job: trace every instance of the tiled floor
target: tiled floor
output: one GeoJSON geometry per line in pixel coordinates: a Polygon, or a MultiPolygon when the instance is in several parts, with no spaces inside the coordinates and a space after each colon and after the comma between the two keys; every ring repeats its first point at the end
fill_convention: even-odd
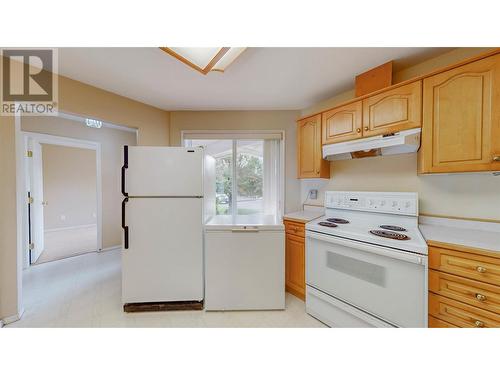
{"type": "Polygon", "coordinates": [[[203,312],[205,311],[188,312],[184,311],[128,314],[122,311],[121,298],[120,249],[101,253],[91,253],[34,266],[25,272],[23,288],[25,313],[21,320],[11,324],[7,327],[325,327],[322,323],[305,313],[305,304],[301,301],[288,293],[286,297],[286,311],[203,312]]]}
{"type": "Polygon", "coordinates": [[[39,264],[85,253],[97,251],[97,226],[95,225],[74,228],[70,228],[52,231],[46,231],[44,241],[44,250],[35,264],[39,264]]]}

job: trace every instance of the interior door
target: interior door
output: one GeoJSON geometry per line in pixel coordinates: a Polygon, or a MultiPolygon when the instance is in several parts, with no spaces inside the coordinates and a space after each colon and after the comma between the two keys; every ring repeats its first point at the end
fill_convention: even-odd
{"type": "Polygon", "coordinates": [[[31,152],[32,157],[28,157],[28,167],[30,171],[30,182],[29,187],[32,200],[30,204],[30,211],[31,229],[32,238],[30,254],[30,265],[36,262],[44,250],[44,209],[43,180],[42,151],[41,144],[35,140],[31,140],[28,144],[28,148],[31,152]]]}

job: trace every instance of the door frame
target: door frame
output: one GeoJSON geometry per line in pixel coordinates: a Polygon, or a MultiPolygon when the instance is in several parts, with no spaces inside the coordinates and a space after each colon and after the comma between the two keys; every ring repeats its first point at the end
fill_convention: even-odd
{"type": "MultiPolygon", "coordinates": [[[[8,318],[9,322],[13,322],[21,319],[24,312],[23,297],[23,269],[26,269],[23,260],[27,242],[28,244],[27,221],[26,187],[25,166],[25,150],[23,136],[21,128],[21,114],[17,111],[14,118],[15,138],[16,168],[16,204],[17,208],[16,223],[17,232],[16,247],[16,286],[17,292],[16,296],[17,300],[17,313],[8,318]]],[[[130,126],[119,125],[102,120],[103,127],[107,127],[119,130],[131,132],[135,133],[136,143],[137,145],[139,132],[138,128],[130,126]]],[[[59,111],[55,118],[59,117],[72,120],[78,123],[85,123],[86,116],[79,115],[67,112],[59,111]]],[[[99,161],[101,156],[101,152],[99,152],[99,161]]],[[[82,141],[79,138],[75,141],[82,141]]]]}
{"type": "MultiPolygon", "coordinates": [[[[97,247],[98,251],[102,251],[102,189],[101,156],[101,144],[97,142],[72,138],[51,135],[40,133],[21,131],[23,145],[22,154],[23,159],[24,179],[22,189],[23,196],[26,197],[30,187],[28,178],[31,178],[28,166],[27,153],[29,150],[30,141],[39,144],[47,144],[70,147],[94,150],[96,153],[96,189],[97,205],[96,209],[97,221],[97,247]]],[[[23,209],[22,211],[26,218],[23,217],[25,235],[23,237],[23,262],[24,268],[31,266],[29,259],[29,233],[27,213],[27,209],[23,209]]]]}

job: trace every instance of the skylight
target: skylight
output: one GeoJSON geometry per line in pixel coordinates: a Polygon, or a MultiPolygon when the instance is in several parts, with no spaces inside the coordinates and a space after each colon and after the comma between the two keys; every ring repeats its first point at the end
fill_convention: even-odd
{"type": "Polygon", "coordinates": [[[224,72],[227,67],[247,48],[243,47],[160,47],[160,49],[201,73],[206,74],[212,71],[224,72]]]}

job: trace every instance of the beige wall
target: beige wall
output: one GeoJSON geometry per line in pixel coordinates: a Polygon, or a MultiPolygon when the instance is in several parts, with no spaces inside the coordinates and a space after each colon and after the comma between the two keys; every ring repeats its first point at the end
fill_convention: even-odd
{"type": "Polygon", "coordinates": [[[15,315],[17,312],[17,304],[18,302],[16,293],[17,283],[17,255],[16,248],[17,244],[16,199],[16,172],[15,149],[15,136],[14,119],[7,117],[0,117],[0,224],[0,318],[15,315]]]}
{"type": "Polygon", "coordinates": [[[285,130],[285,212],[297,210],[299,206],[300,183],[296,178],[297,169],[296,164],[296,120],[299,115],[299,111],[202,111],[196,112],[190,111],[171,112],[170,125],[170,132],[171,146],[180,145],[181,135],[181,130],[256,130],[285,130]]]}
{"type": "Polygon", "coordinates": [[[48,203],[44,208],[44,229],[46,230],[97,224],[96,155],[96,150],[47,144],[42,144],[43,182],[43,198],[48,203]]]}
{"type": "Polygon", "coordinates": [[[59,76],[59,109],[63,111],[79,115],[91,117],[99,119],[116,124],[130,127],[134,127],[138,129],[138,144],[152,146],[164,146],[169,145],[169,112],[132,100],[65,77],[59,76]]]}
{"type": "MultiPolygon", "coordinates": [[[[109,122],[138,129],[138,142],[142,145],[169,145],[169,116],[168,112],[80,82],[60,76],[59,81],[59,110],[100,119],[109,122]]],[[[17,212],[15,194],[16,190],[15,169],[15,131],[13,118],[0,117],[0,183],[0,210],[1,235],[0,242],[0,319],[17,314],[17,295],[16,291],[17,275],[17,236],[15,219],[17,212]]]]}
{"type": "Polygon", "coordinates": [[[26,131],[40,133],[92,141],[101,143],[102,208],[102,219],[103,229],[102,236],[104,248],[120,245],[121,241],[121,225],[120,221],[121,203],[122,198],[120,183],[120,169],[123,163],[122,159],[123,149],[123,145],[136,145],[134,133],[108,128],[95,129],[86,127],[81,123],[75,121],[60,118],[42,117],[27,117],[22,119],[21,124],[21,130],[26,131]]]}
{"type": "MultiPolygon", "coordinates": [[[[303,180],[301,184],[301,198],[306,199],[309,189],[319,189],[319,200],[309,200],[308,204],[323,205],[323,192],[327,190],[376,191],[415,191],[419,193],[420,201],[420,211],[427,214],[500,220],[500,195],[498,191],[500,184],[500,177],[496,177],[491,174],[470,173],[466,174],[432,175],[417,176],[417,154],[406,154],[393,156],[331,162],[331,180],[303,180]]],[[[395,83],[423,74],[430,72],[435,69],[458,62],[486,51],[486,48],[460,48],[394,74],[395,83]]],[[[302,116],[318,112],[339,104],[354,97],[354,90],[339,95],[302,111],[302,116]]]]}

